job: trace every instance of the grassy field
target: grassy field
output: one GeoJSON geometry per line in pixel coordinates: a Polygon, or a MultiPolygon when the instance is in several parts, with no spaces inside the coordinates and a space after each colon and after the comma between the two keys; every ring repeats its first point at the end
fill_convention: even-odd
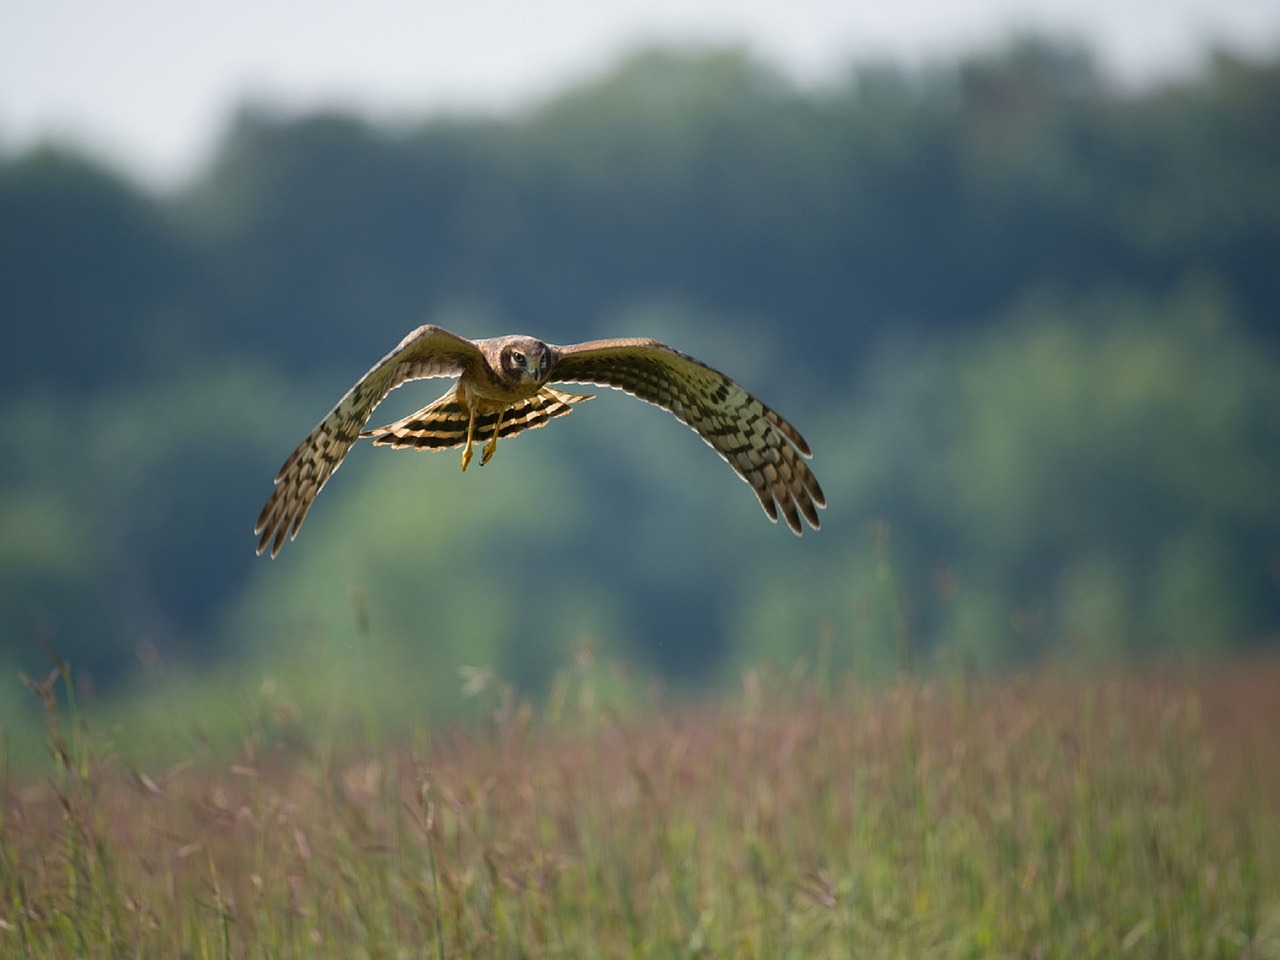
{"type": "MultiPolygon", "coordinates": [[[[1044,673],[981,683],[903,684],[879,693],[762,674],[745,677],[741,695],[709,706],[650,705],[622,718],[597,705],[586,676],[566,675],[550,703],[530,706],[499,695],[480,731],[421,731],[404,743],[346,743],[286,709],[265,710],[234,761],[200,758],[164,771],[135,769],[63,708],[52,723],[49,773],[5,782],[0,852],[0,955],[19,957],[1035,957],[1280,957],[1280,660],[1190,670],[1152,670],[1102,678],[1044,673]]],[[[52,702],[56,676],[34,691],[52,702]]]]}

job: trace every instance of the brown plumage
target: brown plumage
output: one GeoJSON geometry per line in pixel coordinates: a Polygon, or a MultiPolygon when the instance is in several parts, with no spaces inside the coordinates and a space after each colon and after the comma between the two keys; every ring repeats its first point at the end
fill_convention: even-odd
{"type": "Polygon", "coordinates": [[[463,446],[462,469],[471,461],[473,443],[483,440],[482,465],[493,456],[498,439],[541,426],[592,397],[555,391],[549,383],[582,383],[616,388],[667,410],[698,433],[751,486],[769,518],[776,522],[779,512],[794,533],[802,532],[801,517],[815,530],[820,526],[817,510],[825,505],[824,493],[805,461],[812,453],[798,430],[728,377],[693,358],[653,339],[609,339],[556,347],[522,335],[471,341],[431,324],[415,330],[358,381],[287,459],[275,478],[276,487],[260,514],[254,532],[259,535],[257,551],[277,556],[286,539],[295,537],[314,499],[359,437],[373,438],[375,445],[436,450],[463,446]],[[376,430],[361,432],[375,408],[391,390],[410,380],[447,376],[459,378],[451,391],[416,413],[376,430]]]}

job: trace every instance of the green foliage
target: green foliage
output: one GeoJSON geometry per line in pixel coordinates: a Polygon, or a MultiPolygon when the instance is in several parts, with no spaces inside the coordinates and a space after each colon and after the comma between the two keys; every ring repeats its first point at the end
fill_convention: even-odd
{"type": "Polygon", "coordinates": [[[748,662],[766,652],[784,664],[811,654],[822,630],[833,631],[840,662],[878,674],[899,659],[887,645],[901,607],[912,645],[947,660],[991,664],[1032,655],[1118,657],[1160,650],[1208,653],[1268,630],[1277,613],[1274,550],[1280,470],[1280,368],[1236,328],[1214,296],[1197,287],[1160,307],[1127,297],[1026,306],[982,336],[886,353],[861,403],[841,427],[851,464],[832,463],[836,495],[887,521],[889,530],[842,541],[841,552],[821,551],[780,582],[762,581],[742,613],[743,656],[748,662]]]}
{"type": "Polygon", "coordinates": [[[418,697],[457,707],[456,668],[492,666],[534,690],[584,634],[641,666],[699,682],[765,656],[788,666],[819,655],[869,676],[946,663],[992,664],[1059,650],[1105,656],[1221,649],[1277,633],[1276,313],[1280,240],[1280,64],[1218,56],[1199,78],[1136,94],[1112,90],[1077,47],[1033,39],[925,70],[863,65],[826,89],[805,89],[737,50],[649,50],[517,117],[443,118],[388,127],[336,112],[296,118],[245,108],[200,181],[174,197],[154,197],[62,148],[0,160],[0,315],[8,345],[0,365],[0,627],[14,663],[32,670],[50,637],[83,672],[109,685],[145,653],[176,673],[250,650],[272,667],[305,660],[322,678],[303,699],[349,675],[433,676],[418,697]],[[821,534],[797,542],[762,522],[750,496],[698,442],[660,413],[604,397],[462,478],[448,459],[358,455],[321,498],[301,540],[278,563],[253,562],[249,529],[280,461],[358,375],[411,327],[430,318],[475,336],[520,329],[559,342],[622,334],[656,334],[728,371],[801,427],[831,502],[821,534]]]}
{"type": "Polygon", "coordinates": [[[192,348],[194,300],[210,293],[182,235],[175,228],[164,206],[100,167],[66,150],[46,148],[6,162],[0,158],[0,315],[7,346],[0,356],[0,403],[22,398],[29,390],[68,386],[78,393],[157,373],[185,347],[192,348]]]}
{"type": "Polygon", "coordinates": [[[33,672],[45,658],[39,641],[54,641],[86,676],[110,678],[141,646],[157,646],[180,658],[200,659],[199,646],[174,650],[171,639],[206,622],[242,578],[246,564],[233,562],[253,519],[231,526],[228,516],[251,515],[260,489],[253,476],[273,445],[275,430],[260,411],[290,406],[265,374],[238,364],[185,372],[179,377],[97,394],[92,404],[73,397],[35,399],[9,405],[10,416],[0,427],[0,442],[8,452],[0,498],[0,602],[9,649],[16,662],[33,672]]]}
{"type": "Polygon", "coordinates": [[[361,704],[371,685],[388,704],[403,704],[400,727],[414,715],[440,717],[462,712],[464,701],[460,669],[483,669],[520,678],[529,689],[546,685],[555,666],[586,637],[612,638],[622,634],[607,593],[597,596],[583,587],[581,561],[557,555],[556,545],[569,536],[590,537],[589,526],[573,513],[578,481],[567,466],[520,455],[523,451],[505,444],[499,459],[519,459],[505,471],[458,471],[455,451],[439,456],[397,454],[400,464],[376,465],[393,454],[377,450],[356,468],[371,474],[349,497],[334,496],[327,515],[308,526],[307,537],[316,549],[291,548],[265,575],[256,579],[227,627],[228,636],[241,638],[239,657],[285,673],[293,696],[334,685],[337,702],[361,704]]]}
{"type": "Polygon", "coordinates": [[[952,503],[952,515],[944,518],[952,550],[983,554],[957,566],[991,564],[1047,628],[1039,642],[1056,639],[1121,650],[1151,645],[1212,649],[1224,640],[1265,631],[1275,586],[1266,546],[1248,533],[1269,526],[1280,508],[1280,494],[1272,480],[1280,469],[1280,428],[1268,412],[1280,405],[1280,369],[1231,328],[1219,305],[1193,293],[1159,309],[1126,303],[1083,305],[1080,317],[1024,315],[978,348],[961,370],[950,405],[951,444],[939,451],[950,496],[936,488],[934,504],[952,503]],[[1092,583],[1094,592],[1104,580],[1119,617],[1105,614],[1094,624],[1073,601],[1071,583],[1092,583]],[[1241,618],[1243,597],[1259,619],[1241,618]],[[1052,597],[1059,577],[1064,580],[1062,600],[1052,597]],[[1198,614],[1183,620],[1189,599],[1198,614]]]}

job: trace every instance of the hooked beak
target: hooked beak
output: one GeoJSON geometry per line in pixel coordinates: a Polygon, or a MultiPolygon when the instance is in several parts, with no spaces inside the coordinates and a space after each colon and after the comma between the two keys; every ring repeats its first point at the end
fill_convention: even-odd
{"type": "Polygon", "coordinates": [[[544,352],[538,356],[537,363],[526,368],[523,372],[527,379],[535,383],[541,381],[548,371],[550,364],[550,357],[548,353],[544,352]]]}

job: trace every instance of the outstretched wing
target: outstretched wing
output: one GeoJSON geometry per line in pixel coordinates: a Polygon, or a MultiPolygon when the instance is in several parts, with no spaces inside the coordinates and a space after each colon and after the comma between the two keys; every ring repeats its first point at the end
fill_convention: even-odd
{"type": "Polygon", "coordinates": [[[270,555],[275,558],[286,540],[295,537],[314,499],[342,461],[379,403],[396,387],[409,380],[458,375],[484,360],[475,344],[442,328],[429,325],[416,329],[358,381],[287,459],[275,477],[276,487],[261,512],[253,531],[260,536],[256,551],[260,554],[270,545],[270,555]]]}
{"type": "Polygon", "coordinates": [[[790,529],[798,535],[802,532],[801,515],[814,530],[820,527],[817,509],[825,506],[825,495],[805,461],[812,454],[805,440],[791,424],[724,374],[654,339],[610,339],[552,348],[556,357],[548,379],[553,382],[589,383],[619,389],[667,410],[694,430],[752,487],[767,516],[775,522],[780,511],[790,529]]]}

